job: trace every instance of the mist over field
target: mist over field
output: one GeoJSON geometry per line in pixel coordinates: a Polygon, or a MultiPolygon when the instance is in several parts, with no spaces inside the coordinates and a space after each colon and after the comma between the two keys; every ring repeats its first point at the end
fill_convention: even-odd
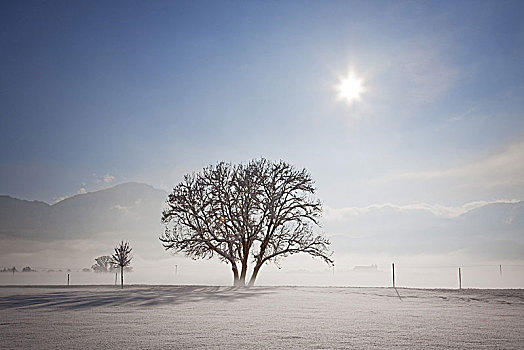
{"type": "MultiPolygon", "coordinates": [[[[464,286],[479,288],[524,288],[523,239],[521,233],[524,229],[524,203],[516,201],[509,202],[477,203],[455,208],[445,208],[419,205],[405,206],[386,205],[373,207],[327,208],[322,218],[322,230],[331,239],[336,261],[334,270],[321,261],[307,256],[296,255],[282,261],[279,268],[272,264],[265,265],[257,285],[391,286],[391,263],[395,261],[397,268],[397,282],[399,286],[453,288],[457,286],[457,268],[462,267],[464,274],[464,286]]],[[[115,276],[110,273],[83,272],[82,269],[90,269],[96,257],[111,254],[115,244],[121,240],[129,240],[134,250],[133,271],[125,276],[127,282],[133,284],[182,284],[231,285],[230,267],[215,260],[193,260],[166,252],[158,238],[164,230],[159,219],[167,197],[167,192],[142,183],[125,183],[108,189],[74,196],[51,205],[42,202],[24,201],[4,196],[0,197],[1,235],[0,267],[10,268],[15,265],[19,272],[12,274],[8,272],[0,273],[0,284],[64,284],[69,272],[72,284],[113,284],[115,276]],[[27,265],[38,272],[20,272],[27,265]]]]}

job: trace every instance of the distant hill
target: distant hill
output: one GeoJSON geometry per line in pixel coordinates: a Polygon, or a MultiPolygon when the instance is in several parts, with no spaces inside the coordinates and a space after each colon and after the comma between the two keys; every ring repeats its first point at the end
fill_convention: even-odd
{"type": "Polygon", "coordinates": [[[7,196],[0,196],[0,235],[4,237],[37,239],[38,240],[47,240],[67,238],[83,238],[90,237],[95,234],[114,233],[125,233],[127,237],[139,237],[156,233],[158,237],[161,233],[161,227],[160,220],[163,204],[167,198],[166,192],[141,183],[124,183],[108,189],[73,196],[51,205],[42,202],[21,200],[7,196]]]}
{"type": "Polygon", "coordinates": [[[524,238],[524,201],[514,203],[495,203],[474,209],[466,213],[459,218],[461,225],[464,229],[468,228],[470,230],[474,229],[478,232],[485,232],[491,235],[497,234],[508,236],[519,237],[524,238]]]}
{"type": "Polygon", "coordinates": [[[481,255],[486,258],[506,259],[524,258],[524,201],[513,203],[492,203],[471,210],[461,215],[454,217],[436,215],[426,210],[418,209],[407,209],[399,210],[392,206],[377,207],[358,214],[342,214],[339,218],[326,220],[324,227],[325,232],[332,234],[332,241],[340,251],[367,253],[378,253],[383,252],[399,254],[416,252],[420,254],[433,254],[457,251],[470,252],[475,255],[481,255]]]}
{"type": "MultiPolygon", "coordinates": [[[[439,215],[420,208],[400,209],[393,205],[377,206],[367,210],[356,210],[357,214],[340,210],[336,216],[326,213],[322,230],[331,237],[334,251],[341,254],[348,253],[436,254],[444,252],[463,251],[486,258],[507,259],[524,258],[524,202],[487,204],[455,217],[439,215]]],[[[141,183],[125,183],[104,190],[76,195],[52,205],[43,202],[22,200],[0,195],[0,237],[50,241],[58,239],[120,239],[139,240],[160,248],[158,238],[164,230],[160,222],[162,209],[167,198],[166,192],[141,183]]]]}

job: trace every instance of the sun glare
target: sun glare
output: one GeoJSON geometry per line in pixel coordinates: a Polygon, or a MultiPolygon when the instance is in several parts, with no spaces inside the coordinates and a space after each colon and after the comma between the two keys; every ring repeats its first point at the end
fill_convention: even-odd
{"type": "Polygon", "coordinates": [[[361,95],[364,90],[362,85],[362,81],[353,75],[351,73],[349,76],[340,80],[340,84],[336,87],[339,93],[339,99],[345,100],[348,103],[352,103],[359,100],[361,95]]]}

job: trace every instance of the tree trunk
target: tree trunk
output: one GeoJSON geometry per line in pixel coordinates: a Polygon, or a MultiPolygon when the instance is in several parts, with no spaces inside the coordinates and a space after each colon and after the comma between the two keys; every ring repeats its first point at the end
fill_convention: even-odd
{"type": "Polygon", "coordinates": [[[121,289],[123,289],[124,277],[123,278],[124,273],[123,275],[124,268],[125,267],[121,266],[121,289]]]}
{"type": "Polygon", "coordinates": [[[260,269],[262,266],[262,264],[258,262],[254,269],[248,285],[250,287],[254,286],[254,284],[260,269]]]}
{"type": "Polygon", "coordinates": [[[242,275],[238,278],[238,282],[237,285],[240,286],[245,286],[245,274],[243,277],[242,275]]]}
{"type": "Polygon", "coordinates": [[[243,244],[243,258],[241,262],[242,266],[241,265],[241,270],[240,281],[242,285],[245,285],[246,278],[248,267],[249,249],[247,248],[247,244],[245,241],[243,244]]]}
{"type": "Polygon", "coordinates": [[[243,286],[244,284],[240,282],[238,271],[236,265],[232,265],[233,277],[234,277],[233,286],[243,286]]]}
{"type": "Polygon", "coordinates": [[[241,285],[245,285],[245,283],[247,272],[247,262],[242,261],[242,266],[241,273],[239,279],[239,281],[241,285]]]}
{"type": "Polygon", "coordinates": [[[247,267],[248,266],[247,261],[242,261],[242,265],[241,274],[239,278],[239,285],[241,286],[245,286],[246,283],[247,267]]]}

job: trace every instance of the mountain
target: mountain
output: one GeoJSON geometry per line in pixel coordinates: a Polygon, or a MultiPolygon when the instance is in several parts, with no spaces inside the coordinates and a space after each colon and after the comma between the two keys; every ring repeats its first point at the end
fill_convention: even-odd
{"type": "Polygon", "coordinates": [[[486,258],[501,259],[524,258],[524,201],[513,203],[490,203],[468,211],[458,216],[439,215],[419,208],[408,209],[391,206],[380,206],[364,211],[347,210],[336,213],[328,213],[328,217],[324,224],[324,231],[332,235],[333,246],[342,251],[365,253],[388,253],[401,254],[405,253],[430,254],[459,251],[470,252],[475,255],[481,255],[486,258]]]}
{"type": "Polygon", "coordinates": [[[476,231],[478,234],[483,233],[489,236],[502,236],[508,238],[524,238],[524,201],[515,203],[494,203],[474,209],[462,215],[459,220],[462,231],[476,231]]]}
{"type": "Polygon", "coordinates": [[[51,214],[51,206],[47,203],[36,201],[30,201],[22,200],[3,195],[0,198],[0,235],[5,236],[14,236],[21,237],[30,236],[40,227],[46,226],[46,224],[51,214]]]}
{"type": "Polygon", "coordinates": [[[128,237],[138,237],[154,234],[158,237],[163,229],[160,220],[163,204],[168,196],[166,192],[141,183],[124,183],[108,189],[73,196],[52,205],[43,202],[22,200],[5,196],[0,196],[0,235],[5,237],[47,240],[70,238],[83,238],[110,233],[124,233],[128,237]]]}
{"type": "MultiPolygon", "coordinates": [[[[488,258],[524,258],[524,202],[486,204],[457,216],[441,215],[423,207],[404,207],[392,205],[376,206],[365,208],[328,209],[324,216],[323,231],[331,237],[333,250],[341,254],[349,253],[436,254],[446,252],[465,251],[488,258]]],[[[22,200],[0,195],[0,238],[13,238],[37,240],[42,242],[69,239],[93,239],[113,241],[121,239],[139,240],[160,248],[158,238],[164,230],[160,221],[162,209],[167,198],[166,192],[141,183],[125,183],[103,190],[74,196],[52,205],[43,202],[22,200]]]]}

